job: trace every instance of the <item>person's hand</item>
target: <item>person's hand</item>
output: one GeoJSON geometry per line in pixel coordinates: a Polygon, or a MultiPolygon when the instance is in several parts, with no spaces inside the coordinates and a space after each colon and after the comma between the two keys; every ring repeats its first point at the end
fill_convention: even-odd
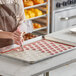
{"type": "Polygon", "coordinates": [[[18,30],[16,30],[16,31],[12,33],[13,37],[14,43],[20,45],[21,43],[22,41],[23,43],[23,40],[21,36],[21,32],[18,30]]]}

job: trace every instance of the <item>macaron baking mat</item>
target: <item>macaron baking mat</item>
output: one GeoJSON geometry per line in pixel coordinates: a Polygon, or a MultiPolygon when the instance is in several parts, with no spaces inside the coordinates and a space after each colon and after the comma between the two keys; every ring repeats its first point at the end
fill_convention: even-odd
{"type": "Polygon", "coordinates": [[[64,53],[66,52],[73,51],[71,50],[75,48],[76,47],[71,45],[60,43],[55,41],[49,40],[42,38],[38,39],[37,41],[33,42],[32,42],[28,44],[23,45],[24,49],[24,51],[20,51],[20,47],[18,47],[10,50],[9,49],[7,53],[4,53],[1,55],[5,56],[16,59],[24,61],[30,63],[35,63],[46,59],[51,58],[64,53]]]}

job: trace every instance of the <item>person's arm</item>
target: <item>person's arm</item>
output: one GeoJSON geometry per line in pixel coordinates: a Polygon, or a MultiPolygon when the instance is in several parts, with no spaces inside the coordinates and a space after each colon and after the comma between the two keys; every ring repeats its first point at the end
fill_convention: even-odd
{"type": "Polygon", "coordinates": [[[17,29],[15,32],[6,32],[4,31],[0,32],[0,38],[3,39],[10,39],[14,40],[14,43],[20,45],[21,40],[20,42],[21,38],[21,31],[20,33],[17,29]]]}
{"type": "Polygon", "coordinates": [[[11,39],[13,39],[13,36],[11,32],[7,32],[4,31],[0,32],[0,38],[11,39]]]}

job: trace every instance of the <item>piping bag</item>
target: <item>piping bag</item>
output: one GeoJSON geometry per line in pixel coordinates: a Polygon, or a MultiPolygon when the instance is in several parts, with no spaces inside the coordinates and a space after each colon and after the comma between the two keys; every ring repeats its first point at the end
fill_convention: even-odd
{"type": "MultiPolygon", "coordinates": [[[[23,33],[25,32],[25,33],[32,33],[33,32],[33,25],[32,25],[32,21],[28,20],[24,22],[22,25],[19,26],[18,29],[17,29],[18,31],[22,32],[22,34],[21,34],[21,38],[23,37],[23,33]]],[[[24,51],[23,45],[22,42],[20,41],[20,46],[22,49],[24,51]]],[[[23,40],[21,39],[21,40],[23,40]]]]}
{"type": "MultiPolygon", "coordinates": [[[[28,20],[23,23],[21,24],[23,25],[21,25],[16,29],[21,32],[21,38],[22,38],[23,38],[23,34],[24,32],[27,33],[32,33],[33,32],[33,28],[32,21],[28,20]]],[[[20,42],[20,46],[24,52],[24,50],[23,45],[21,40],[23,40],[21,39],[20,42]]]]}

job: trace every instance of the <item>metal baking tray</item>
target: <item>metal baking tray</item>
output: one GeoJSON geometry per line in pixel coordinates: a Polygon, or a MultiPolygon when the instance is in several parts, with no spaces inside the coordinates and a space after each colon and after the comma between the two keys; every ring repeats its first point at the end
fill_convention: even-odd
{"type": "MultiPolygon", "coordinates": [[[[36,50],[34,50],[32,54],[30,53],[32,50],[29,50],[30,52],[28,53],[30,57],[30,58],[28,59],[28,56],[27,59],[26,58],[23,58],[23,56],[21,56],[21,58],[20,57],[18,57],[15,55],[15,56],[13,56],[13,50],[10,56],[9,53],[1,54],[1,56],[4,56],[12,59],[20,60],[29,63],[29,64],[33,64],[47,59],[52,58],[57,56],[68,52],[71,52],[73,49],[76,49],[76,47],[74,46],[72,48],[69,49],[61,52],[57,53],[53,55],[47,55],[47,53],[45,53],[45,55],[43,55],[42,52],[40,56],[42,55],[45,56],[39,59],[31,59],[32,56],[34,56],[34,52],[36,53],[36,50]],[[45,55],[47,55],[46,57],[45,55]]],[[[40,41],[40,40],[44,40],[45,39],[45,36],[43,37],[43,36],[40,36],[32,39],[30,40],[24,41],[23,45],[27,46],[26,45],[30,45],[30,44],[40,41]]],[[[14,45],[15,47],[14,48],[16,48],[20,46],[14,45]]],[[[22,53],[24,54],[22,51],[19,55],[22,55],[22,53]]],[[[38,49],[37,52],[39,51],[39,54],[40,54],[40,51],[38,49]]],[[[35,55],[35,57],[33,58],[38,57],[35,55]]],[[[56,42],[54,41],[55,43],[57,43],[57,41],[56,42]]],[[[64,44],[64,45],[67,45],[67,44],[64,44]]],[[[25,50],[25,51],[28,51],[28,50],[25,50]]],[[[68,45],[69,47],[70,45],[68,45]]],[[[44,44],[42,43],[44,45],[44,44]]],[[[27,53],[25,52],[25,53],[27,53]]],[[[49,40],[48,40],[49,41],[49,40]]],[[[40,42],[41,43],[41,42],[40,42]]],[[[60,43],[61,44],[61,43],[60,43]]],[[[62,43],[63,44],[63,43],[62,43]]],[[[41,48],[42,48],[42,47],[41,48]]],[[[26,55],[26,54],[25,54],[26,55]]]]}

